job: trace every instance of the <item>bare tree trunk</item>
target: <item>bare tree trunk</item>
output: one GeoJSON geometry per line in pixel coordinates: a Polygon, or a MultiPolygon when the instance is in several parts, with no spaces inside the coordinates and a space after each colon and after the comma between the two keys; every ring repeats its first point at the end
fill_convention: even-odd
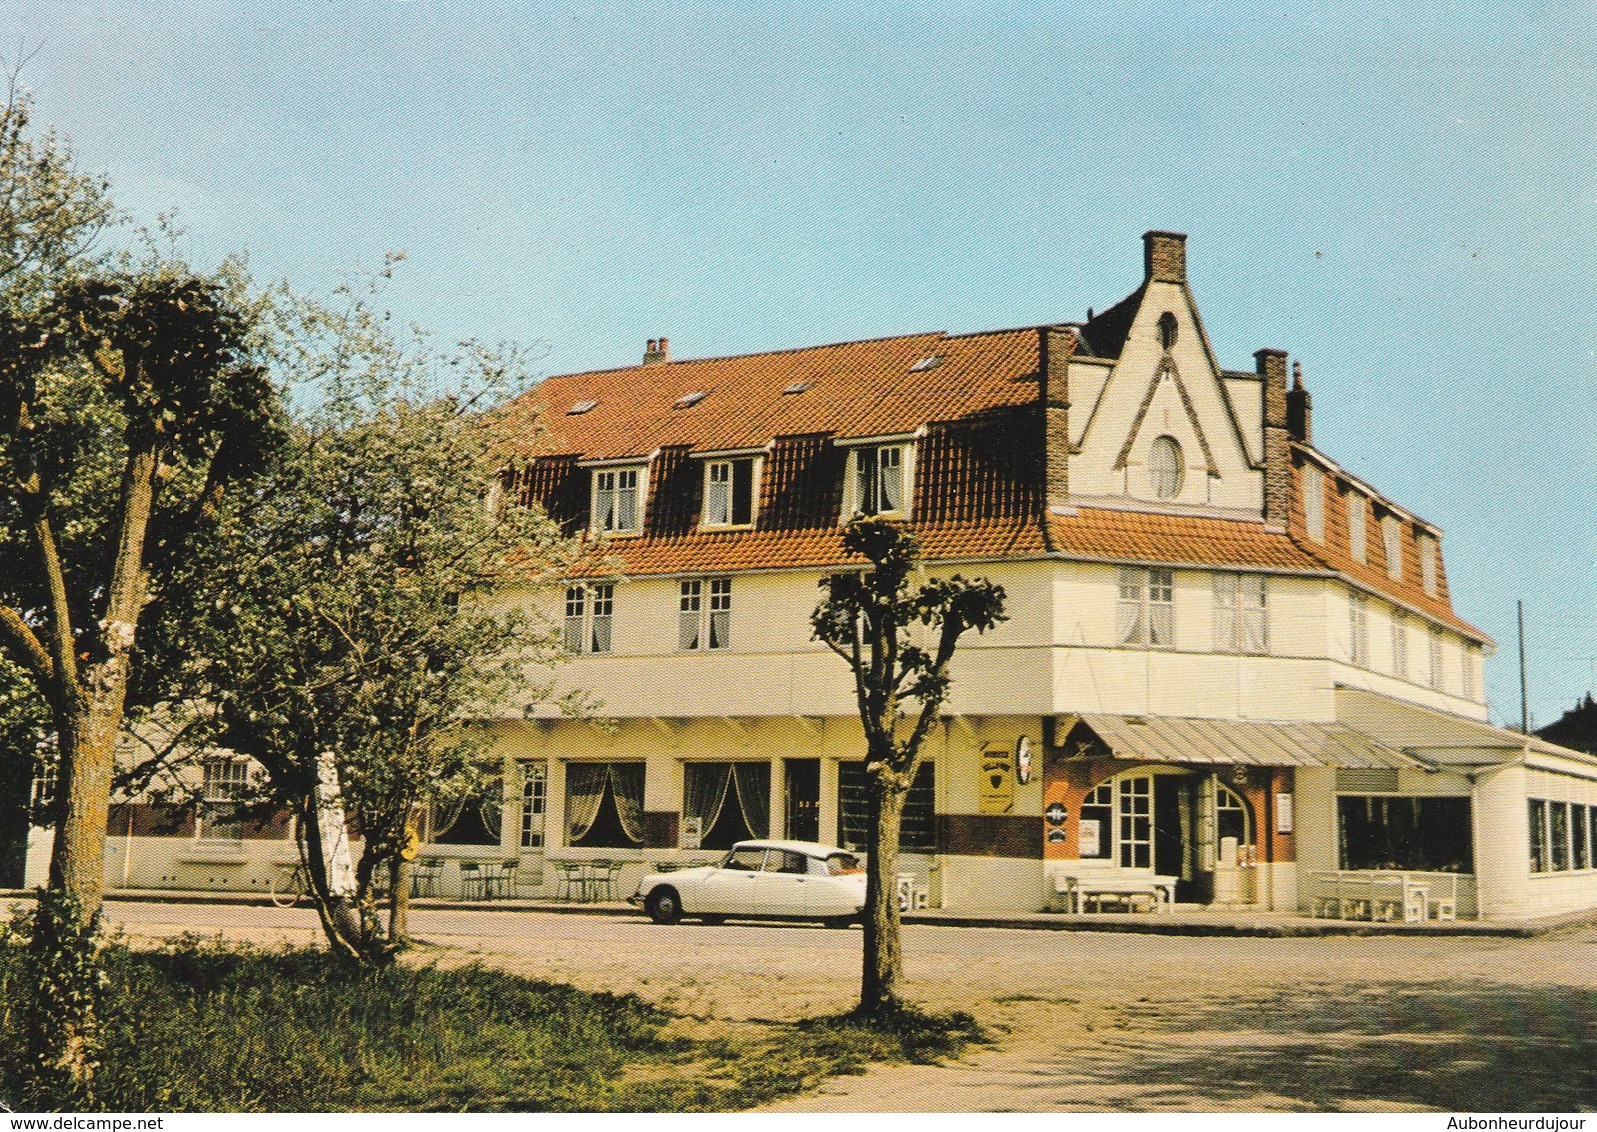
{"type": "Polygon", "coordinates": [[[875,1016],[891,1013],[899,1007],[899,984],[902,970],[901,919],[896,887],[899,835],[907,789],[893,783],[885,784],[870,782],[868,824],[870,848],[867,864],[866,906],[864,924],[862,987],[859,1013],[875,1016]]]}

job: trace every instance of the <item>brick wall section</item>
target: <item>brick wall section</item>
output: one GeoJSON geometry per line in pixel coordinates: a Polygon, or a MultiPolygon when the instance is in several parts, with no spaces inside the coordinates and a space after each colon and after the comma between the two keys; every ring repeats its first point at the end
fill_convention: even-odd
{"type": "Polygon", "coordinates": [[[1044,475],[1047,509],[1054,513],[1065,512],[1069,506],[1069,464],[1070,452],[1068,364],[1079,344],[1077,334],[1068,327],[1047,326],[1039,328],[1039,403],[1043,417],[1044,475]]]}
{"type": "Polygon", "coordinates": [[[1292,478],[1287,420],[1286,387],[1286,352],[1278,349],[1261,349],[1255,353],[1257,371],[1264,379],[1263,417],[1265,464],[1265,499],[1264,520],[1267,528],[1284,531],[1287,527],[1292,495],[1292,478]]]}
{"type": "Polygon", "coordinates": [[[1042,857],[1041,819],[1034,816],[1000,815],[938,814],[938,843],[943,852],[952,855],[998,857],[1017,859],[1037,859],[1042,857]]]}
{"type": "Polygon", "coordinates": [[[1186,280],[1186,234],[1160,231],[1149,231],[1144,234],[1145,274],[1148,281],[1165,282],[1184,284],[1186,280]]]}
{"type": "Polygon", "coordinates": [[[646,848],[675,848],[678,843],[678,825],[679,815],[674,812],[655,812],[645,811],[642,816],[644,835],[644,844],[646,848]]]}

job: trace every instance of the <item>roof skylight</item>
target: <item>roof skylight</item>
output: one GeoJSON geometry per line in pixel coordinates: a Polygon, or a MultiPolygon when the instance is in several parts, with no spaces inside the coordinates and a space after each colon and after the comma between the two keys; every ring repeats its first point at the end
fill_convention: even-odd
{"type": "Polygon", "coordinates": [[[937,355],[931,355],[920,360],[910,367],[910,372],[925,372],[935,368],[941,364],[944,360],[943,356],[937,355]]]}
{"type": "Polygon", "coordinates": [[[811,383],[802,380],[793,382],[784,388],[783,395],[789,395],[800,394],[807,391],[812,387],[811,383]]]}
{"type": "Polygon", "coordinates": [[[584,400],[573,405],[567,411],[567,415],[579,415],[588,412],[597,406],[598,400],[584,400]]]}
{"type": "Polygon", "coordinates": [[[697,404],[701,401],[708,395],[707,391],[695,391],[686,394],[678,398],[675,402],[675,408],[687,408],[697,404]]]}

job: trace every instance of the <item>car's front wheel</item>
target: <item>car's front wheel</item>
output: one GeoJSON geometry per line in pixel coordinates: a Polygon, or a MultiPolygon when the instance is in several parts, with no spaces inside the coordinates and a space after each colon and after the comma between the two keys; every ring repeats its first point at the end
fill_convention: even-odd
{"type": "Polygon", "coordinates": [[[653,891],[646,899],[645,908],[652,920],[658,924],[670,924],[678,921],[682,913],[680,899],[676,891],[670,888],[661,888],[653,891]]]}

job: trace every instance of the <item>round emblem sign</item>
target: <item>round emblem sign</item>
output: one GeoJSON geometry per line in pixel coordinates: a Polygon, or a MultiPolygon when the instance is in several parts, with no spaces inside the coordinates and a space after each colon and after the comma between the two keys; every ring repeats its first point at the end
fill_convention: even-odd
{"type": "Polygon", "coordinates": [[[1022,735],[1017,741],[1015,754],[1016,760],[1016,777],[1019,784],[1024,785],[1028,784],[1032,776],[1032,756],[1029,738],[1022,735]]]}
{"type": "Polygon", "coordinates": [[[1052,844],[1061,845],[1066,843],[1066,834],[1064,829],[1052,829],[1047,832],[1047,843],[1052,844]]]}
{"type": "Polygon", "coordinates": [[[1056,802],[1049,805],[1045,811],[1045,818],[1050,826],[1061,826],[1065,824],[1067,817],[1067,811],[1063,804],[1056,802]]]}

